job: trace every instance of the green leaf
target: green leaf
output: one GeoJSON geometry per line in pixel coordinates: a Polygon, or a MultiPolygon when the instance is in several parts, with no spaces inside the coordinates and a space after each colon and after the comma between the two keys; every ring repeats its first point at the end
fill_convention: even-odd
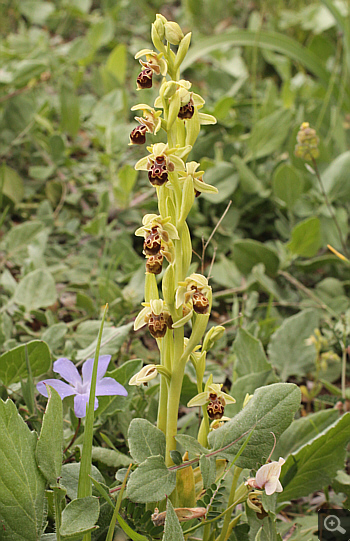
{"type": "Polygon", "coordinates": [[[209,168],[205,173],[204,181],[208,184],[214,185],[219,190],[219,194],[214,194],[202,193],[201,197],[216,204],[224,201],[234,193],[238,185],[238,176],[233,165],[227,162],[220,162],[214,166],[209,168]]]}
{"type": "Polygon", "coordinates": [[[4,236],[5,246],[8,252],[8,258],[11,255],[16,253],[17,251],[27,247],[43,229],[43,224],[40,222],[34,222],[25,222],[25,223],[12,228],[11,227],[10,231],[4,236]]]}
{"type": "Polygon", "coordinates": [[[163,456],[158,455],[149,457],[132,473],[128,482],[126,494],[128,498],[135,502],[145,503],[163,500],[166,496],[170,496],[176,485],[176,472],[168,470],[165,464],[163,456]]]}
{"type": "MultiPolygon", "coordinates": [[[[105,327],[103,331],[101,348],[100,355],[107,354],[113,354],[117,353],[129,334],[130,331],[133,326],[133,323],[129,323],[119,327],[105,327]]],[[[95,339],[89,346],[83,349],[78,351],[77,356],[77,360],[85,359],[91,357],[94,353],[96,349],[97,339],[95,339]]]]}
{"type": "Polygon", "coordinates": [[[309,443],[300,448],[299,450],[289,456],[282,468],[281,477],[281,482],[284,489],[279,496],[279,501],[288,501],[291,499],[302,497],[321,489],[325,486],[329,485],[336,476],[338,471],[344,467],[346,447],[350,440],[350,413],[346,413],[337,421],[309,443]]]}
{"type": "Polygon", "coordinates": [[[57,299],[57,295],[54,278],[52,276],[50,272],[43,268],[39,268],[27,274],[22,278],[17,287],[13,298],[14,302],[21,306],[24,306],[27,312],[36,309],[53,305],[57,299]]]}
{"type": "Polygon", "coordinates": [[[187,451],[191,454],[196,455],[206,454],[209,451],[201,445],[195,438],[189,435],[185,434],[179,434],[175,436],[176,441],[183,447],[185,451],[187,451]]]}
{"type": "Polygon", "coordinates": [[[293,452],[317,436],[330,425],[338,419],[339,415],[338,410],[332,409],[327,409],[316,413],[310,414],[305,417],[301,417],[293,422],[282,435],[276,447],[274,454],[277,460],[279,456],[284,457],[293,452]]]}
{"type": "Polygon", "coordinates": [[[41,537],[44,513],[45,478],[41,475],[35,460],[35,450],[37,442],[37,434],[31,431],[18,413],[16,407],[9,398],[6,402],[0,401],[0,433],[1,449],[0,472],[0,513],[1,537],[2,541],[37,541],[41,537]]]}
{"type": "Polygon", "coordinates": [[[250,149],[246,157],[246,161],[249,161],[267,156],[280,149],[288,135],[291,127],[292,113],[289,109],[282,109],[276,111],[269,115],[257,121],[253,126],[250,138],[248,140],[248,146],[250,149]]]}
{"type": "Polygon", "coordinates": [[[165,524],[164,533],[162,541],[184,541],[184,537],[182,529],[178,518],[175,512],[172,503],[168,497],[167,503],[165,524]]]}
{"type": "Polygon", "coordinates": [[[210,487],[215,482],[216,478],[216,457],[207,457],[202,454],[199,461],[200,469],[203,481],[203,486],[205,489],[210,487]]]}
{"type": "Polygon", "coordinates": [[[92,458],[95,462],[97,460],[110,467],[118,468],[122,466],[127,467],[132,461],[128,456],[118,451],[113,449],[109,449],[101,447],[92,447],[92,458]]]}
{"type": "Polygon", "coordinates": [[[318,251],[321,245],[321,231],[320,220],[316,217],[311,217],[301,222],[294,227],[292,231],[292,236],[291,241],[286,245],[293,254],[305,257],[313,257],[318,251]]]}
{"type": "Polygon", "coordinates": [[[273,276],[277,273],[279,266],[279,260],[278,256],[274,250],[260,242],[250,239],[242,239],[234,242],[232,246],[232,252],[231,256],[236,265],[241,272],[246,275],[250,273],[254,266],[260,263],[264,264],[267,274],[273,276]]]}
{"type": "Polygon", "coordinates": [[[68,84],[67,82],[64,82],[61,87],[60,95],[61,117],[61,130],[67,132],[70,136],[74,137],[77,135],[80,125],[80,116],[79,101],[74,88],[72,84],[68,84]]]}
{"type": "Polygon", "coordinates": [[[55,7],[52,3],[44,1],[32,0],[23,0],[19,5],[20,13],[24,15],[30,22],[39,25],[43,25],[46,21],[49,16],[55,11],[55,7]]]}
{"type": "Polygon", "coordinates": [[[291,165],[285,164],[281,164],[276,169],[273,176],[273,190],[275,196],[287,205],[288,209],[292,209],[295,204],[303,192],[304,186],[304,181],[299,171],[291,165]]]}
{"type": "Polygon", "coordinates": [[[37,445],[36,454],[37,463],[40,470],[44,476],[51,485],[55,485],[61,473],[63,453],[63,415],[62,400],[56,390],[48,386],[48,400],[46,410],[43,419],[42,427],[37,445]]]}
{"type": "Polygon", "coordinates": [[[244,409],[222,427],[210,433],[208,437],[209,444],[213,450],[218,450],[229,445],[227,449],[222,451],[218,456],[232,460],[239,451],[247,436],[241,437],[244,433],[255,429],[246,447],[236,463],[238,467],[252,469],[265,462],[270,453],[274,443],[271,431],[275,434],[277,440],[284,431],[290,425],[299,406],[301,394],[299,389],[295,384],[279,383],[258,388],[244,409]],[[231,445],[237,438],[242,438],[236,443],[231,445]]]}
{"type": "Polygon", "coordinates": [[[94,530],[99,516],[100,507],[98,498],[91,496],[85,497],[73,500],[64,508],[62,515],[62,523],[60,529],[60,534],[68,539],[74,539],[94,530]]]}
{"type": "Polygon", "coordinates": [[[277,369],[282,380],[287,380],[290,375],[303,376],[307,374],[314,366],[316,355],[316,351],[314,345],[307,345],[305,342],[313,333],[318,326],[318,315],[316,311],[310,309],[301,312],[284,320],[282,324],[272,336],[268,348],[268,353],[271,364],[277,369]]]}
{"type": "Polygon", "coordinates": [[[232,157],[232,161],[236,166],[238,170],[240,179],[240,184],[243,191],[250,194],[259,193],[263,192],[264,187],[263,187],[262,183],[256,176],[253,172],[239,156],[237,155],[232,157]]]}
{"type": "Polygon", "coordinates": [[[87,39],[90,45],[95,49],[97,49],[109,43],[109,41],[113,39],[114,31],[114,24],[113,19],[105,17],[104,19],[98,20],[95,24],[91,25],[87,33],[87,39]]]}
{"type": "Polygon", "coordinates": [[[46,342],[52,351],[54,351],[59,348],[64,346],[64,338],[68,330],[68,328],[66,324],[62,322],[53,325],[49,327],[45,330],[41,336],[42,340],[46,342]]]}
{"type": "Polygon", "coordinates": [[[166,442],[164,433],[145,419],[136,418],[132,420],[129,427],[128,438],[130,453],[136,462],[141,463],[145,461],[149,457],[156,455],[160,455],[165,458],[166,442]]]}
{"type": "MultiPolygon", "coordinates": [[[[70,464],[65,464],[62,466],[61,477],[61,485],[64,486],[67,491],[67,496],[72,500],[77,498],[80,463],[72,463],[70,464]]],[[[90,476],[96,480],[104,485],[105,481],[102,475],[96,467],[92,464],[90,472],[90,476]]]]}
{"type": "Polygon", "coordinates": [[[321,175],[323,185],[328,196],[331,201],[338,200],[347,200],[350,196],[350,186],[348,180],[348,174],[350,166],[350,150],[339,155],[328,167],[321,175]]]}
{"type": "Polygon", "coordinates": [[[128,538],[132,539],[132,541],[148,541],[148,538],[134,531],[118,513],[117,518],[117,520],[119,524],[123,530],[126,534],[128,538]]]}
{"type": "Polygon", "coordinates": [[[235,371],[239,377],[245,376],[254,373],[271,370],[272,368],[266,357],[263,347],[259,339],[254,338],[252,335],[242,328],[239,328],[233,346],[234,353],[236,354],[237,359],[235,365],[235,371]]]}
{"type": "Polygon", "coordinates": [[[20,381],[28,376],[25,357],[25,347],[27,347],[29,361],[33,376],[36,377],[46,373],[49,369],[51,365],[50,351],[46,343],[38,340],[34,340],[24,345],[19,346],[7,352],[0,356],[0,378],[6,386],[20,381]]]}
{"type": "Polygon", "coordinates": [[[233,385],[231,387],[229,394],[236,399],[236,403],[232,404],[227,404],[225,408],[225,415],[232,417],[236,414],[242,409],[244,400],[247,394],[253,394],[256,389],[262,386],[267,384],[268,380],[271,375],[271,369],[264,372],[252,373],[245,376],[241,377],[234,381],[233,385]]]}
{"type": "Polygon", "coordinates": [[[118,80],[120,84],[124,84],[125,80],[127,60],[126,52],[127,53],[125,44],[120,43],[112,51],[108,57],[106,67],[109,72],[118,80]]]}
{"type": "Polygon", "coordinates": [[[24,193],[23,180],[15,170],[11,168],[4,164],[2,164],[0,168],[0,195],[2,191],[2,193],[10,199],[16,204],[20,203],[23,198],[24,193]]]}

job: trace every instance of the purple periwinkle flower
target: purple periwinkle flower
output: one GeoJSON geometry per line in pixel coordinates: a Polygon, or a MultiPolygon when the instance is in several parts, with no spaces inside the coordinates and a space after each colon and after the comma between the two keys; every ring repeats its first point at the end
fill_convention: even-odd
{"type": "MultiPolygon", "coordinates": [[[[53,363],[53,370],[69,383],[66,383],[57,379],[48,379],[42,381],[37,384],[37,389],[43,396],[48,397],[46,384],[54,388],[58,393],[62,399],[69,396],[74,395],[74,410],[76,417],[81,418],[85,417],[86,413],[86,407],[89,401],[92,374],[94,359],[87,359],[82,366],[82,378],[73,362],[66,358],[60,358],[53,363]]],[[[127,396],[127,391],[123,386],[111,377],[103,377],[108,367],[112,355],[100,355],[98,361],[97,377],[96,386],[96,396],[109,396],[116,395],[127,396]]],[[[94,411],[98,406],[98,399],[95,397],[94,411]]]]}

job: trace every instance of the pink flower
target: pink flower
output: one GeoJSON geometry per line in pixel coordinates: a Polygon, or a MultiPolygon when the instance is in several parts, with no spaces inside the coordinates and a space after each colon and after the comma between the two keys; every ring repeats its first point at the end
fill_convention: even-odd
{"type": "Polygon", "coordinates": [[[252,488],[261,489],[265,489],[266,495],[271,495],[277,492],[282,492],[283,488],[279,480],[279,477],[281,473],[281,468],[285,461],[283,458],[279,458],[278,462],[274,461],[270,463],[266,464],[259,468],[256,474],[255,478],[251,478],[247,480],[246,484],[252,488]]]}

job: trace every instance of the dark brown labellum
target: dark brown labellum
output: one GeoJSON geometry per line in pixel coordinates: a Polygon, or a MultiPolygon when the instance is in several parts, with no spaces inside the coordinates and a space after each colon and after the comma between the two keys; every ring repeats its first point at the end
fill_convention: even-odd
{"type": "Polygon", "coordinates": [[[148,328],[152,336],[156,338],[161,338],[165,336],[167,328],[168,328],[166,320],[163,313],[159,314],[161,315],[156,315],[152,312],[148,320],[148,328]]]}
{"type": "Polygon", "coordinates": [[[153,230],[145,239],[143,246],[144,251],[145,255],[153,255],[157,254],[160,250],[161,246],[161,239],[160,235],[156,229],[153,233],[153,230]]]}
{"type": "Polygon", "coordinates": [[[185,105],[181,107],[180,107],[179,111],[178,116],[180,119],[190,119],[193,117],[194,111],[194,105],[192,99],[190,99],[190,101],[185,105]]]}
{"type": "Polygon", "coordinates": [[[163,259],[163,255],[160,253],[158,253],[147,258],[146,267],[146,272],[154,274],[160,274],[162,270],[163,259]]]}
{"type": "Polygon", "coordinates": [[[149,180],[153,186],[162,186],[168,179],[168,172],[165,164],[160,164],[154,163],[156,164],[152,165],[148,172],[148,176],[149,180]]]}
{"type": "Polygon", "coordinates": [[[207,411],[208,415],[211,420],[221,419],[224,413],[224,406],[221,402],[217,401],[212,401],[208,404],[207,409],[207,411]]]}
{"type": "Polygon", "coordinates": [[[142,70],[140,74],[138,75],[137,80],[137,84],[138,88],[142,89],[151,88],[152,86],[152,81],[153,73],[152,69],[148,68],[142,70]]]}
{"type": "Polygon", "coordinates": [[[141,145],[145,143],[146,141],[146,136],[147,128],[144,124],[139,126],[135,127],[130,134],[130,139],[133,144],[137,144],[141,145]]]}
{"type": "Polygon", "coordinates": [[[199,314],[205,314],[208,312],[209,308],[209,302],[206,296],[201,293],[201,292],[197,290],[193,295],[192,299],[194,311],[199,314]]]}

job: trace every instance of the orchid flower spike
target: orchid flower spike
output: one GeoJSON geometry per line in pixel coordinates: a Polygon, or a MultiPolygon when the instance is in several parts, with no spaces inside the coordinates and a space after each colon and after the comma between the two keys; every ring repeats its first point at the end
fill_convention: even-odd
{"type": "MultiPolygon", "coordinates": [[[[58,373],[68,384],[58,379],[49,379],[41,381],[36,386],[39,393],[48,398],[47,384],[57,391],[62,400],[66,397],[74,395],[74,410],[76,417],[81,418],[85,417],[86,413],[86,408],[89,401],[94,358],[86,359],[82,367],[82,378],[73,362],[66,358],[60,358],[54,362],[53,367],[54,372],[58,373]]],[[[109,396],[116,395],[127,396],[128,393],[124,387],[114,379],[110,377],[103,377],[107,370],[112,355],[103,355],[99,356],[98,363],[96,389],[96,396],[109,396]]],[[[94,411],[98,408],[98,399],[95,397],[94,411]]]]}
{"type": "Polygon", "coordinates": [[[279,480],[279,477],[281,473],[281,468],[286,461],[280,457],[278,461],[274,461],[270,463],[266,464],[259,468],[256,474],[255,478],[249,478],[245,484],[251,488],[264,489],[267,495],[271,495],[277,492],[282,492],[283,488],[279,480]]]}

